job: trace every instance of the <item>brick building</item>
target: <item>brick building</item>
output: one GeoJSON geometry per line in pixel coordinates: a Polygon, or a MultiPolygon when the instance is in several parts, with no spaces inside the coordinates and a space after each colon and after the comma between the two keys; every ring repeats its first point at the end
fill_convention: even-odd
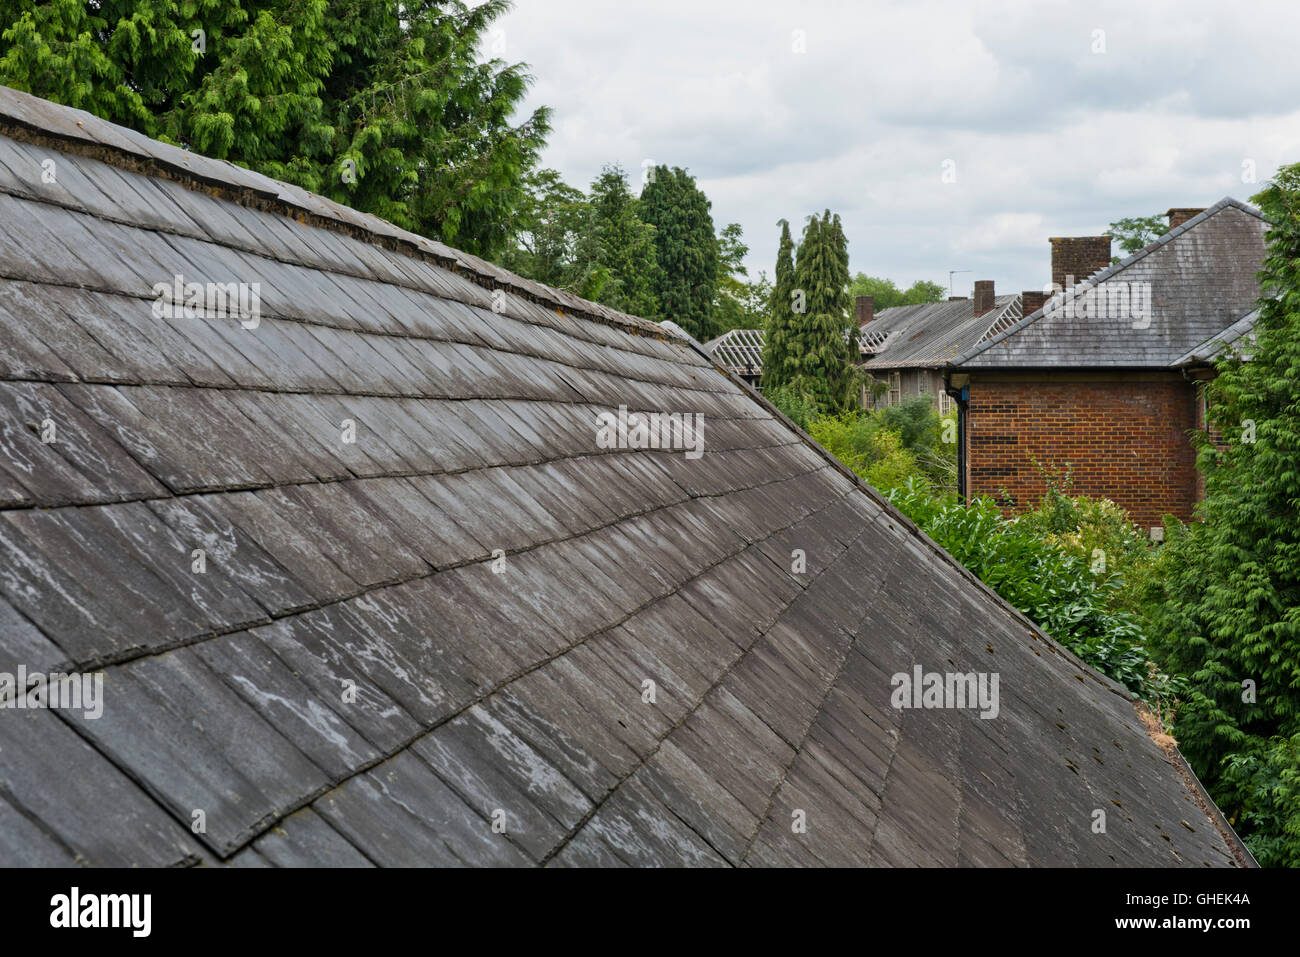
{"type": "Polygon", "coordinates": [[[1166,512],[1189,520],[1202,489],[1188,432],[1204,427],[1203,381],[1211,376],[1214,355],[1249,333],[1259,288],[1256,276],[1265,251],[1265,222],[1256,210],[1228,197],[1206,210],[1171,208],[1169,233],[1119,263],[1110,265],[1110,236],[1051,239],[1053,293],[1022,293],[1024,317],[1005,331],[981,341],[947,364],[944,379],[961,412],[961,489],[966,496],[993,495],[1010,511],[1035,504],[1046,489],[1042,471],[1071,474],[1076,493],[1109,498],[1120,504],[1141,527],[1156,528],[1166,512]]]}

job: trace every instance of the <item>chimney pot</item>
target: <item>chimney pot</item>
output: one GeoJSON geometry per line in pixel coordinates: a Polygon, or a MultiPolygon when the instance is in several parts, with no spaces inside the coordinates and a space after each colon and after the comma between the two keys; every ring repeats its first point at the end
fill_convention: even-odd
{"type": "Polygon", "coordinates": [[[1051,246],[1051,269],[1052,283],[1061,290],[1067,286],[1067,278],[1072,277],[1071,283],[1082,282],[1100,270],[1110,265],[1112,237],[1108,235],[1083,237],[1053,237],[1049,239],[1051,246]]]}
{"type": "Polygon", "coordinates": [[[855,315],[859,329],[863,327],[872,321],[874,317],[874,300],[873,296],[867,295],[865,296],[857,296],[855,300],[855,315]]]}
{"type": "Polygon", "coordinates": [[[995,300],[995,284],[993,280],[979,280],[974,283],[974,292],[973,315],[977,317],[983,315],[993,309],[995,300]]]}
{"type": "Polygon", "coordinates": [[[1197,215],[1205,211],[1205,208],[1170,208],[1165,215],[1168,217],[1168,225],[1171,230],[1197,215]]]}

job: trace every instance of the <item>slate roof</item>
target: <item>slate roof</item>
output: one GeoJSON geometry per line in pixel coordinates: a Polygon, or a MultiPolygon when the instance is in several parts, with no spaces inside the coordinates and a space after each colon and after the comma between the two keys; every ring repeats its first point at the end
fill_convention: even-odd
{"type": "Polygon", "coordinates": [[[1225,352],[1233,351],[1247,357],[1253,351],[1254,337],[1254,329],[1259,316],[1258,307],[1244,317],[1176,359],[1172,364],[1175,368],[1185,368],[1211,364],[1225,352]]]}
{"type": "Polygon", "coordinates": [[[1242,852],[1192,779],[1146,735],[1130,701],[1001,601],[749,390],[658,327],[511,276],[483,262],[249,172],[148,141],[88,116],[0,88],[0,672],[102,668],[104,713],[0,707],[0,864],[469,865],[1229,864],[1242,852]],[[1000,674],[1000,713],[892,708],[890,676],[915,666],[1000,674]],[[616,407],[704,414],[706,453],[599,448],[594,417],[616,407]],[[261,282],[261,323],[250,329],[226,314],[156,317],[154,285],[179,273],[192,280],[261,282]],[[1110,815],[1105,835],[1091,832],[1095,808],[1110,815]]]}
{"type": "Polygon", "coordinates": [[[1023,368],[1170,368],[1189,352],[1251,312],[1260,292],[1256,276],[1264,257],[1266,220],[1253,208],[1228,196],[1132,255],[1095,274],[1002,333],[977,344],[951,360],[951,366],[965,370],[1023,368]],[[1068,316],[1063,306],[1094,289],[1103,293],[1118,283],[1144,283],[1150,291],[1150,318],[1111,313],[1100,316],[1068,316]]]}
{"type": "Polygon", "coordinates": [[[907,368],[938,368],[979,341],[989,333],[1019,319],[1021,298],[1014,294],[995,297],[993,309],[978,317],[973,315],[973,301],[962,300],[894,307],[884,310],[863,330],[864,348],[874,349],[873,355],[864,365],[867,369],[884,370],[907,368]]]}

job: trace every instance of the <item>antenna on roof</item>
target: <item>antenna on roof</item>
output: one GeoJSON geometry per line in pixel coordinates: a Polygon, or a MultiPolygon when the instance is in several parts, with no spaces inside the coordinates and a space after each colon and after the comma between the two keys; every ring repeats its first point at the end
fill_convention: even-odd
{"type": "Polygon", "coordinates": [[[952,279],[955,274],[970,272],[973,270],[965,269],[949,270],[949,289],[950,299],[953,295],[953,290],[952,279]]]}

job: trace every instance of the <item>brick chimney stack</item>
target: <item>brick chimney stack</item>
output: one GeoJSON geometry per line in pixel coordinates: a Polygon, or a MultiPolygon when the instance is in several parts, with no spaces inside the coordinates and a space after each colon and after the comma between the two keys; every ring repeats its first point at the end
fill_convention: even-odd
{"type": "Polygon", "coordinates": [[[1021,293],[1022,303],[1022,316],[1027,316],[1040,309],[1044,306],[1050,297],[1048,293],[1041,290],[1026,290],[1021,293]]]}
{"type": "Polygon", "coordinates": [[[1170,208],[1165,215],[1168,217],[1168,225],[1171,230],[1197,215],[1205,211],[1205,208],[1170,208]]]}
{"type": "Polygon", "coordinates": [[[869,296],[857,296],[855,299],[855,315],[859,329],[863,327],[872,321],[874,317],[874,297],[869,296]]]}
{"type": "Polygon", "coordinates": [[[1109,266],[1111,261],[1111,236],[1105,235],[1085,237],[1051,237],[1051,269],[1052,283],[1063,289],[1067,286],[1066,278],[1072,276],[1075,284],[1082,282],[1099,270],[1109,266]]]}
{"type": "Polygon", "coordinates": [[[994,306],[995,296],[994,290],[995,284],[993,280],[979,280],[974,282],[973,305],[973,316],[978,317],[992,310],[994,306]]]}

